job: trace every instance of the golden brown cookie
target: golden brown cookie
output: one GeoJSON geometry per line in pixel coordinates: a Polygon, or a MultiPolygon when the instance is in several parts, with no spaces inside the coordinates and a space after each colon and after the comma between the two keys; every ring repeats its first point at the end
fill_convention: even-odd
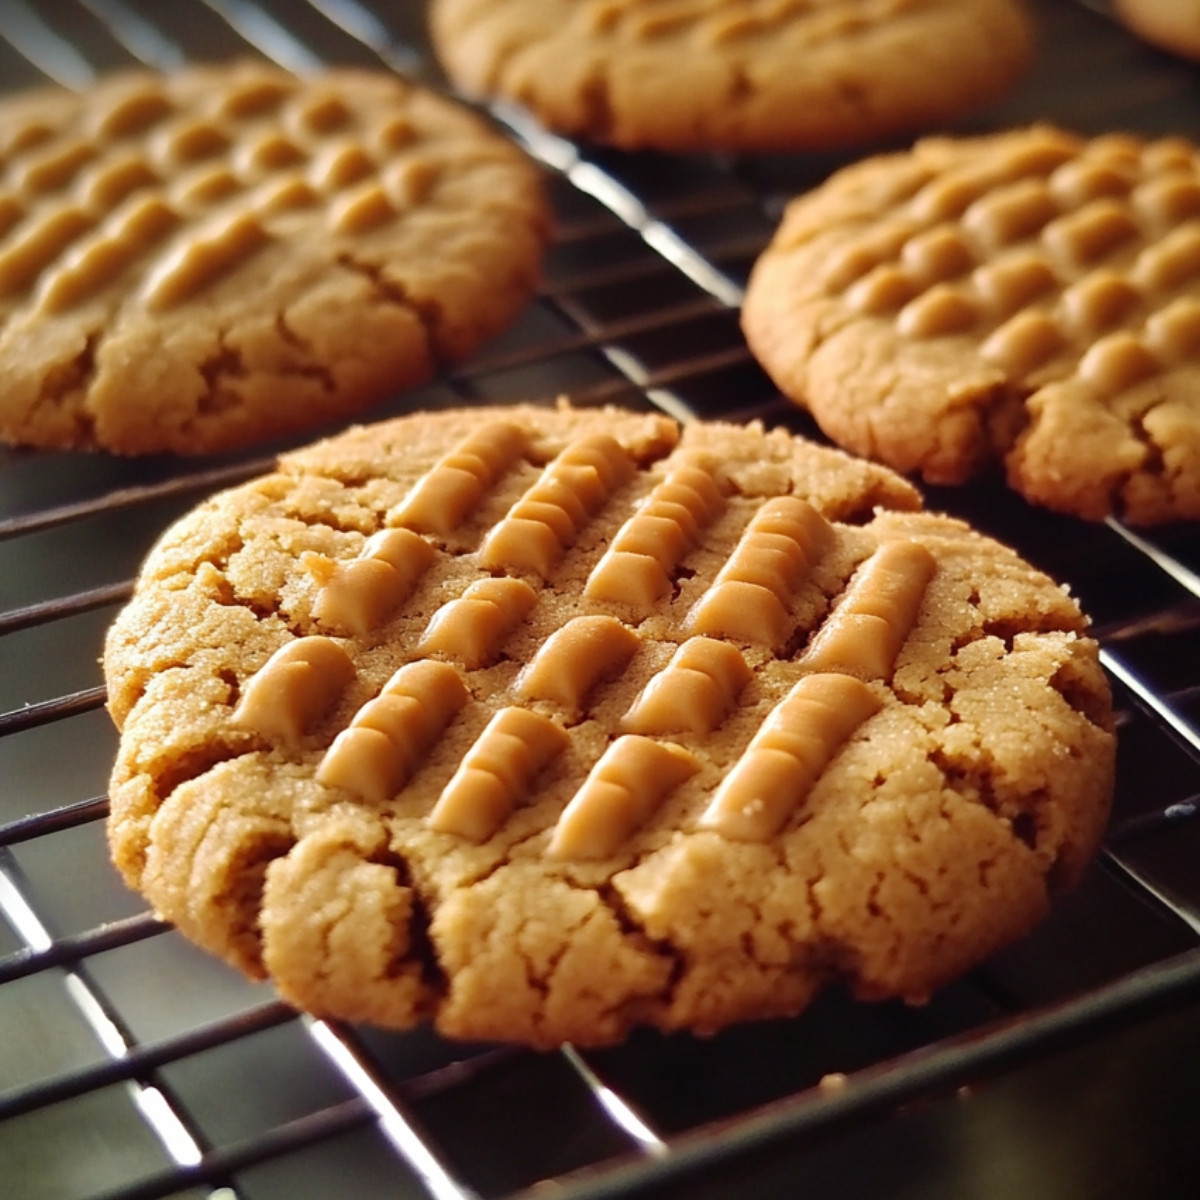
{"type": "Polygon", "coordinates": [[[403,1028],[428,1018],[446,1035],[550,1045],[613,1042],[637,1024],[709,1032],[737,1021],[798,1013],[824,985],[843,980],[860,996],[923,1000],[934,988],[1031,928],[1056,890],[1076,881],[1097,844],[1111,797],[1114,746],[1108,688],[1082,614],[1066,592],[1005,548],[954,520],[920,511],[916,490],[889,470],[777,431],[615,411],[524,407],[420,414],[352,432],[283,459],[275,473],[211,499],[163,535],[106,642],[110,711],[123,732],[111,787],[111,851],[126,880],[190,937],[313,1012],[403,1028]]]}
{"type": "Polygon", "coordinates": [[[400,388],[421,382],[507,323],[530,297],[538,272],[547,221],[536,170],[517,150],[461,107],[383,72],[339,70],[301,79],[261,63],[189,68],[164,77],[139,72],[113,76],[80,94],[45,89],[0,100],[0,440],[31,446],[101,448],[123,454],[212,452],[286,434],[356,412],[400,388]]]}
{"type": "Polygon", "coordinates": [[[1127,27],[1140,36],[1171,53],[1194,59],[1200,59],[1200,3],[1195,0],[1113,0],[1113,7],[1116,14],[1127,27]]]}
{"type": "Polygon", "coordinates": [[[1032,56],[1032,24],[1021,0],[796,0],[432,0],[429,20],[435,48],[451,79],[472,94],[516,100],[556,131],[626,147],[671,150],[790,150],[839,147],[940,125],[997,99],[1020,77],[1032,56]]]}
{"type": "Polygon", "coordinates": [[[823,430],[844,447],[938,483],[961,483],[999,460],[1012,486],[1032,502],[1093,520],[1115,515],[1140,525],[1200,517],[1200,153],[1182,138],[1147,141],[1123,134],[1086,139],[1051,128],[1037,127],[977,138],[921,140],[910,152],[866,159],[792,202],[777,233],[751,272],[742,321],[749,345],[784,393],[810,409],[823,430]]]}

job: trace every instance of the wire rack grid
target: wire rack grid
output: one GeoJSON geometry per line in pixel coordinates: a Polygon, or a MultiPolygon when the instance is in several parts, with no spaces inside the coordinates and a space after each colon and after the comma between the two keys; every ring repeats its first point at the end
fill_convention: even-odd
{"type": "MultiPolygon", "coordinates": [[[[0,1191],[15,1197],[428,1197],[639,1196],[1000,1195],[1022,1181],[1042,1196],[1110,1195],[1132,1177],[1146,1195],[1192,1195],[1200,1184],[1187,1118],[1200,1100],[1185,1064],[1200,1048],[1193,1011],[1200,996],[1200,890],[1194,869],[1200,836],[1200,535],[1193,526],[1140,535],[1115,521],[1091,527],[1028,509],[990,484],[930,494],[930,505],[967,517],[1070,585],[1094,618],[1118,701],[1122,751],[1114,822],[1098,865],[1037,933],[915,1010],[824,996],[804,1018],[735,1030],[706,1041],[641,1033],[611,1051],[538,1053],[444,1043],[425,1030],[397,1035],[304,1017],[193,949],[116,882],[104,849],[105,783],[115,744],[96,658],[102,636],[155,534],[205,495],[263,471],[280,447],[189,463],[0,451],[0,1191]],[[1080,1115],[1063,1114],[1062,1088],[1087,1101],[1080,1115]]],[[[497,105],[490,116],[543,164],[558,223],[539,296],[516,326],[463,366],[378,412],[571,396],[578,402],[655,406],[679,417],[761,418],[820,436],[776,394],[742,343],[736,316],[748,267],[769,238],[784,198],[816,183],[843,160],[832,156],[739,159],[618,154],[552,137],[519,112],[497,105]]],[[[0,76],[11,89],[50,80],[78,89],[106,70],[139,62],[169,71],[188,61],[259,54],[300,72],[335,62],[400,70],[443,88],[425,42],[423,5],[352,0],[202,0],[165,6],[144,0],[0,3],[0,76]]],[[[1141,46],[1095,13],[1063,0],[1035,4],[1045,51],[1020,94],[969,128],[1047,117],[1078,128],[1197,133],[1200,107],[1188,69],[1141,46]]]]}

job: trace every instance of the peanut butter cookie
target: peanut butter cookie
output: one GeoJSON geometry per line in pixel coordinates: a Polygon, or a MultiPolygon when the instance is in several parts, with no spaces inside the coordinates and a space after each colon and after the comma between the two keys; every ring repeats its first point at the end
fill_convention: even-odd
{"type": "Polygon", "coordinates": [[[907,153],[871,158],[845,169],[793,203],[750,277],[742,323],[751,348],[785,394],[809,408],[826,433],[844,447],[937,483],[956,484],[1001,461],[1012,487],[1034,503],[1096,521],[1114,515],[1142,525],[1200,517],[1200,152],[1180,137],[1149,141],[1122,134],[1085,139],[1053,128],[1037,127],[977,138],[923,140],[907,153]]]}
{"type": "Polygon", "coordinates": [[[997,99],[1015,83],[1032,57],[1032,24],[1020,0],[716,0],[432,0],[429,17],[435,49],[455,83],[476,95],[507,98],[526,106],[551,129],[628,148],[755,151],[833,148],[938,126],[997,99]]]}
{"type": "Polygon", "coordinates": [[[357,430],[284,458],[275,473],[211,499],[162,536],[108,639],[105,660],[111,714],[123,732],[111,783],[110,847],[124,878],[188,936],[312,1012],[402,1028],[427,1019],[449,1037],[609,1044],[637,1024],[711,1032],[738,1021],[799,1013],[822,986],[842,981],[863,997],[914,1001],[1034,926],[1055,890],[1075,882],[1098,843],[1111,795],[1114,751],[1109,690],[1083,616],[1066,592],[1002,546],[950,518],[921,512],[915,489],[887,469],[758,425],[688,424],[624,411],[520,407],[417,415],[357,430]]]}
{"type": "Polygon", "coordinates": [[[189,454],[229,449],[343,417],[429,376],[508,322],[529,298],[537,277],[547,224],[538,175],[529,160],[462,107],[383,72],[337,70],[302,79],[260,63],[191,68],[165,77],[144,73],[114,75],[81,94],[44,89],[0,100],[0,438],[13,444],[189,454]]]}

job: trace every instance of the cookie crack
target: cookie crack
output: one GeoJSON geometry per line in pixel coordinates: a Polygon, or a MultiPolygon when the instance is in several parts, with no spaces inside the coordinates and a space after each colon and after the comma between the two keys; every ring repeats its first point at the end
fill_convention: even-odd
{"type": "Polygon", "coordinates": [[[439,367],[447,364],[452,356],[441,349],[441,333],[442,315],[440,305],[430,299],[422,300],[415,297],[397,280],[389,277],[383,264],[360,258],[353,254],[343,251],[335,260],[338,265],[368,281],[381,301],[404,309],[415,317],[424,334],[427,354],[439,367]]]}
{"type": "MultiPolygon", "coordinates": [[[[684,950],[667,939],[653,937],[631,909],[617,887],[610,881],[597,888],[591,889],[613,918],[625,938],[639,949],[651,952],[668,963],[669,970],[659,997],[663,1003],[669,1005],[687,971],[689,958],[684,950]]],[[[644,1006],[651,997],[643,995],[636,998],[635,1004],[644,1006]]],[[[616,1011],[628,1005],[617,1005],[609,1011],[616,1011]]]]}
{"type": "Polygon", "coordinates": [[[982,421],[991,450],[991,458],[995,464],[1002,464],[1032,423],[1031,412],[1031,402],[1037,390],[1007,376],[989,391],[981,411],[982,421]]]}
{"type": "Polygon", "coordinates": [[[426,898],[415,883],[408,860],[387,845],[367,856],[367,862],[392,870],[398,887],[407,890],[411,904],[408,927],[408,942],[406,954],[402,957],[392,957],[387,974],[387,978],[399,978],[410,965],[416,965],[425,991],[435,997],[444,996],[448,990],[448,979],[437,952],[432,932],[432,913],[426,898]]]}
{"type": "Polygon", "coordinates": [[[1163,449],[1148,427],[1147,422],[1150,417],[1167,403],[1167,397],[1161,395],[1159,399],[1140,412],[1136,413],[1129,421],[1129,428],[1146,450],[1149,457],[1140,469],[1157,475],[1164,473],[1163,449]]]}
{"type": "Polygon", "coordinates": [[[1038,819],[1038,813],[1049,806],[1049,798],[1042,788],[1021,796],[1021,807],[1003,799],[998,792],[992,772],[987,769],[988,760],[984,758],[982,744],[977,740],[975,747],[980,766],[970,769],[951,759],[937,747],[930,753],[929,760],[941,773],[944,786],[965,802],[982,805],[1006,828],[1011,837],[1032,851],[1037,852],[1042,831],[1038,819]]]}
{"type": "Polygon", "coordinates": [[[1057,614],[1029,612],[1024,614],[988,618],[982,621],[978,629],[972,635],[956,640],[952,647],[952,653],[956,653],[964,647],[993,636],[1002,642],[1007,653],[1013,652],[1016,636],[1023,634],[1043,635],[1052,634],[1069,634],[1079,632],[1078,626],[1062,621],[1057,614]]]}
{"type": "Polygon", "coordinates": [[[230,946],[249,967],[263,975],[263,949],[262,920],[266,875],[271,863],[286,856],[297,842],[293,834],[282,830],[261,834],[257,840],[244,842],[226,874],[227,881],[236,881],[236,886],[229,886],[213,899],[218,908],[230,914],[229,926],[230,946]]]}
{"type": "Polygon", "coordinates": [[[237,391],[228,386],[230,381],[246,379],[247,372],[242,352],[227,343],[228,330],[222,329],[218,331],[218,350],[197,365],[197,371],[203,380],[206,390],[198,399],[196,407],[196,417],[207,416],[224,412],[239,406],[241,399],[237,391]]]}
{"type": "Polygon", "coordinates": [[[250,613],[260,623],[278,621],[295,636],[303,636],[303,631],[300,625],[287,619],[277,604],[272,604],[256,597],[239,593],[230,587],[229,599],[217,602],[228,608],[240,608],[250,613]]]}
{"type": "Polygon", "coordinates": [[[232,761],[255,751],[248,751],[245,746],[236,746],[224,741],[217,741],[177,752],[170,764],[159,770],[142,772],[153,781],[153,793],[156,797],[158,806],[164,805],[180,787],[202,777],[222,763],[232,761]]]}
{"type": "Polygon", "coordinates": [[[76,428],[76,443],[82,446],[94,444],[95,418],[86,405],[86,398],[96,373],[96,358],[103,334],[93,329],[86,335],[83,347],[71,358],[53,365],[43,378],[40,392],[35,403],[35,410],[48,406],[68,409],[76,428]]]}
{"type": "Polygon", "coordinates": [[[669,942],[654,938],[647,932],[642,922],[637,918],[616,886],[610,881],[598,887],[591,887],[580,889],[594,892],[613,917],[623,934],[641,941],[647,946],[666,951],[673,957],[678,957],[678,948],[669,942]]]}
{"type": "Polygon", "coordinates": [[[81,381],[91,378],[95,371],[96,348],[100,340],[100,333],[93,331],[87,335],[83,347],[73,358],[52,368],[47,374],[43,382],[42,397],[49,402],[59,402],[78,389],[81,381]]]}
{"type": "Polygon", "coordinates": [[[1110,489],[1110,502],[1117,517],[1122,519],[1129,509],[1137,505],[1127,497],[1128,488],[1134,479],[1147,476],[1163,482],[1171,489],[1171,479],[1162,447],[1147,426],[1147,420],[1165,401],[1165,397],[1141,412],[1131,417],[1128,422],[1129,431],[1143,449],[1145,456],[1138,465],[1120,474],[1110,489]]]}
{"type": "Polygon", "coordinates": [[[1049,686],[1057,692],[1068,706],[1095,727],[1107,731],[1112,729],[1112,721],[1108,697],[1095,681],[1078,670],[1073,663],[1068,661],[1063,663],[1049,679],[1049,686]]]}
{"type": "MultiPolygon", "coordinates": [[[[377,514],[367,506],[358,506],[358,512],[368,519],[350,522],[344,519],[342,510],[334,511],[321,510],[314,513],[298,513],[290,515],[299,523],[310,529],[327,529],[344,534],[360,534],[368,536],[383,527],[381,514],[377,514]]],[[[347,510],[351,507],[349,497],[343,509],[347,510]]]]}
{"type": "Polygon", "coordinates": [[[282,309],[276,313],[275,322],[276,330],[282,342],[296,351],[302,356],[304,361],[285,364],[280,373],[317,381],[326,393],[331,394],[336,390],[337,385],[333,370],[325,366],[314,356],[311,343],[296,331],[289,323],[286,309],[282,309]]]}

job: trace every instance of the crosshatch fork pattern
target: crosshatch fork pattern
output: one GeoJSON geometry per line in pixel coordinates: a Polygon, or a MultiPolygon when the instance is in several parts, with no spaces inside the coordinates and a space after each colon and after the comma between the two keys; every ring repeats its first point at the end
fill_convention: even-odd
{"type": "MultiPolygon", "coordinates": [[[[7,454],[0,471],[0,1018],[7,1047],[0,1059],[0,1154],[20,1196],[331,1195],[512,1195],[556,1176],[577,1197],[668,1187],[693,1171],[717,1172],[803,1138],[811,1145],[919,1097],[928,1100],[1093,1032],[1187,1003],[1200,992],[1195,946],[1200,902],[1188,864],[1196,845],[1200,705],[1195,678],[1200,554],[1194,530],[1167,530],[1146,541],[1115,524],[1085,531],[1057,518],[1037,521],[987,490],[931,498],[1006,538],[1071,584],[1093,614],[1119,698],[1126,755],[1114,827],[1097,874],[1044,932],[918,1012],[860,1011],[835,999],[795,1025],[751,1030],[704,1045],[648,1038],[604,1054],[530,1055],[484,1047],[447,1047],[422,1034],[401,1038],[296,1017],[266,992],[233,982],[113,887],[102,861],[103,788],[110,738],[95,661],[98,634],[128,590],[138,553],[169,517],[217,487],[256,474],[268,459],[246,456],[200,465],[120,465],[7,454]],[[1097,915],[1116,920],[1122,939],[1094,931],[1097,915]],[[849,1074],[848,1087],[815,1086],[837,1071],[849,1074]]],[[[494,114],[545,163],[560,222],[541,297],[518,329],[406,405],[542,398],[565,388],[584,400],[655,404],[679,415],[768,416],[805,425],[779,406],[739,341],[733,312],[749,257],[763,244],[783,194],[816,181],[833,163],[663,161],[610,155],[543,136],[515,113],[494,114]]],[[[298,70],[325,60],[412,68],[436,80],[422,46],[418,7],[325,0],[303,5],[229,0],[165,7],[132,0],[86,0],[47,6],[13,3],[0,10],[0,64],[14,85],[54,79],[75,87],[107,68],[260,52],[298,70]]],[[[1119,113],[1156,134],[1188,112],[1193,136],[1200,122],[1170,64],[1144,62],[1108,29],[1094,29],[1072,5],[1048,2],[1040,7],[1062,52],[1055,67],[1083,93],[1105,55],[1131,70],[1157,71],[1154,107],[1129,88],[1055,100],[1063,120],[1102,127],[1119,113]]]]}

